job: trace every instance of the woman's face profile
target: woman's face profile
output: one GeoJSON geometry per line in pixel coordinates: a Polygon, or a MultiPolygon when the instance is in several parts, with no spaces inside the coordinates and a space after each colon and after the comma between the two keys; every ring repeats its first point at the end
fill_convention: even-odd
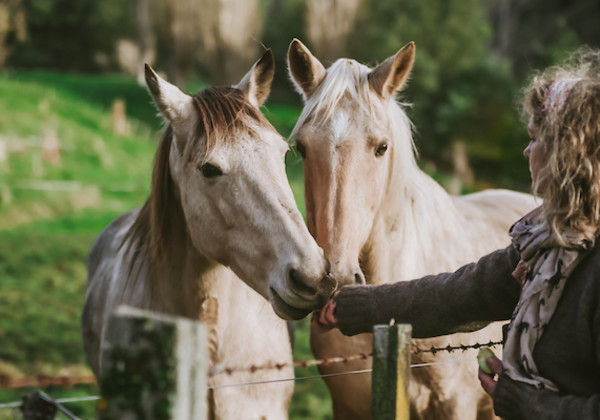
{"type": "Polygon", "coordinates": [[[543,184],[539,178],[543,168],[547,163],[547,154],[544,146],[540,140],[537,127],[533,124],[533,120],[531,118],[528,125],[528,130],[530,139],[529,143],[524,150],[523,154],[527,160],[528,158],[532,182],[532,191],[538,195],[543,196],[543,184]]]}

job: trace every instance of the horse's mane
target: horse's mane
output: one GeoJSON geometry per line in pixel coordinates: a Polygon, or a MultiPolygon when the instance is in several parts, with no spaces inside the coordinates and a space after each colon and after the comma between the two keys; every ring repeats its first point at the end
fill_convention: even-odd
{"type": "MultiPolygon", "coordinates": [[[[128,251],[132,253],[129,263],[129,279],[137,280],[145,263],[148,264],[147,270],[151,286],[167,265],[170,252],[180,253],[180,249],[174,249],[171,242],[177,235],[186,234],[185,220],[176,185],[172,179],[169,158],[174,135],[172,125],[168,124],[162,134],[154,161],[150,194],[124,238],[121,247],[129,247],[128,251]]],[[[198,121],[194,134],[185,146],[182,154],[189,159],[193,159],[198,148],[206,153],[218,144],[235,141],[238,137],[234,134],[242,130],[254,131],[257,123],[270,125],[260,111],[248,102],[239,89],[212,87],[193,95],[193,104],[197,113],[198,121]]]]}
{"type": "Polygon", "coordinates": [[[221,142],[233,141],[238,137],[233,134],[239,131],[255,131],[252,122],[256,122],[263,126],[270,124],[258,109],[249,102],[240,90],[232,87],[213,87],[200,92],[193,97],[193,102],[199,118],[196,136],[194,137],[195,143],[206,133],[206,143],[203,150],[208,151],[221,142]]]}
{"type": "Polygon", "coordinates": [[[353,60],[347,59],[339,59],[327,69],[327,75],[316,90],[306,101],[290,138],[296,137],[297,129],[302,126],[308,121],[314,120],[318,114],[320,123],[332,118],[341,99],[348,96],[363,107],[368,112],[370,112],[370,104],[367,79],[369,68],[353,60]]]}

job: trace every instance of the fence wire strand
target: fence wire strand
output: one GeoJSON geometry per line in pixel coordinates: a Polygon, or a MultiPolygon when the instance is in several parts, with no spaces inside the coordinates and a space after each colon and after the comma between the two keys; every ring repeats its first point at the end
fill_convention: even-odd
{"type": "MultiPolygon", "coordinates": [[[[84,396],[86,397],[81,397],[63,398],[54,400],[55,402],[63,404],[64,403],[71,403],[84,402],[97,401],[102,398],[99,396],[84,396]]],[[[9,403],[0,403],[0,409],[8,409],[19,408],[23,404],[22,400],[9,403]]]]}
{"type": "MultiPolygon", "coordinates": [[[[229,375],[239,372],[248,372],[252,373],[262,370],[280,370],[287,367],[299,368],[303,368],[311,366],[324,366],[341,363],[347,363],[358,360],[365,360],[372,357],[374,353],[359,353],[359,354],[348,356],[342,356],[310,360],[297,361],[292,363],[271,363],[264,365],[252,365],[248,367],[229,367],[221,365],[217,365],[209,372],[208,376],[211,377],[224,373],[229,375]]],[[[413,343],[411,354],[415,355],[429,353],[433,355],[442,352],[446,352],[451,354],[458,351],[464,352],[470,349],[478,349],[484,347],[493,347],[504,344],[502,341],[490,341],[486,343],[476,343],[468,345],[463,344],[455,346],[448,345],[445,347],[440,347],[420,348],[413,343]]]]}
{"type": "MultiPolygon", "coordinates": [[[[215,389],[236,387],[257,385],[300,380],[322,378],[354,374],[359,374],[372,372],[372,369],[364,369],[358,370],[328,374],[298,377],[281,379],[242,383],[208,386],[208,389],[215,389]]],[[[455,360],[451,360],[440,362],[419,363],[411,364],[410,367],[413,368],[429,367],[439,365],[450,365],[457,364],[474,363],[473,359],[457,359],[455,360]]]]}
{"type": "MultiPolygon", "coordinates": [[[[329,374],[317,375],[271,380],[251,382],[231,384],[208,386],[207,389],[217,389],[239,387],[294,381],[322,378],[355,374],[371,373],[373,369],[363,369],[361,370],[349,371],[329,374]]],[[[415,368],[428,367],[438,365],[447,365],[456,364],[473,363],[473,360],[469,359],[461,359],[457,360],[453,360],[440,362],[422,363],[411,364],[410,367],[415,368]]],[[[68,403],[81,402],[96,401],[100,399],[100,396],[88,396],[88,397],[56,399],[55,402],[62,403],[68,403]]],[[[0,409],[17,408],[23,403],[20,401],[10,403],[0,404],[0,409]]]]}
{"type": "MultiPolygon", "coordinates": [[[[280,370],[286,367],[293,367],[304,368],[312,366],[324,366],[339,363],[346,363],[357,360],[365,360],[372,357],[372,353],[361,353],[351,356],[343,356],[311,360],[302,360],[291,363],[278,363],[261,366],[252,365],[248,367],[238,368],[230,368],[223,366],[217,366],[209,374],[209,378],[225,372],[229,375],[235,372],[248,372],[253,373],[259,370],[275,369],[280,370]]],[[[82,377],[68,377],[64,376],[54,377],[43,375],[33,378],[24,378],[14,379],[6,375],[0,375],[0,389],[57,385],[64,387],[71,387],[77,384],[91,384],[96,382],[94,376],[82,377]]],[[[328,374],[299,377],[253,382],[208,386],[208,389],[217,389],[293,381],[322,378],[354,374],[372,373],[372,369],[363,369],[351,371],[328,374]]],[[[477,343],[469,345],[438,347],[433,347],[422,349],[413,344],[412,354],[430,353],[434,355],[440,352],[452,353],[456,351],[465,351],[471,349],[478,349],[482,347],[494,347],[503,344],[503,341],[490,341],[486,343],[477,343]]],[[[444,365],[472,363],[472,359],[459,359],[439,362],[419,363],[411,364],[410,368],[417,368],[444,365]]],[[[66,398],[54,400],[59,403],[67,403],[97,401],[101,396],[87,396],[85,397],[66,398]]],[[[9,403],[0,403],[0,409],[13,409],[21,407],[22,400],[9,403]]]]}

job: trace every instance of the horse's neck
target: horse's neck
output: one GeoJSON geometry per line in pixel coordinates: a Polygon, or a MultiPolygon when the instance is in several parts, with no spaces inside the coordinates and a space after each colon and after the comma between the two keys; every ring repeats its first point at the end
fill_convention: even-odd
{"type": "Polygon", "coordinates": [[[147,277],[152,283],[148,290],[152,295],[150,300],[154,309],[176,315],[194,319],[204,320],[216,317],[215,304],[215,296],[219,293],[215,290],[235,274],[222,265],[201,254],[192,243],[185,223],[175,223],[164,247],[167,253],[161,266],[156,268],[157,273],[150,273],[147,277]]]}

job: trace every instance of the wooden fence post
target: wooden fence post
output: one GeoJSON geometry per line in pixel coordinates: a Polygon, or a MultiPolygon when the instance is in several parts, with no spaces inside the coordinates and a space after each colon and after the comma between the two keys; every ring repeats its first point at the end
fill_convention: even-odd
{"type": "Polygon", "coordinates": [[[48,400],[42,397],[42,393],[36,392],[28,396],[23,396],[23,403],[20,409],[23,415],[23,420],[54,420],[58,410],[56,406],[48,402],[48,400]]]}
{"type": "Polygon", "coordinates": [[[98,405],[98,418],[102,420],[122,419],[133,420],[207,420],[207,335],[205,326],[197,322],[182,318],[158,314],[129,307],[119,307],[110,320],[106,338],[103,345],[102,376],[100,383],[102,398],[98,405]]]}
{"type": "Polygon", "coordinates": [[[408,389],[410,374],[410,359],[412,327],[408,324],[388,325],[378,325],[373,328],[373,361],[372,384],[372,419],[377,420],[409,420],[409,404],[408,389]]]}
{"type": "Polygon", "coordinates": [[[80,420],[74,414],[42,391],[37,391],[32,394],[23,397],[23,402],[20,408],[23,415],[23,420],[54,420],[56,416],[57,412],[61,412],[67,419],[80,420]]]}

